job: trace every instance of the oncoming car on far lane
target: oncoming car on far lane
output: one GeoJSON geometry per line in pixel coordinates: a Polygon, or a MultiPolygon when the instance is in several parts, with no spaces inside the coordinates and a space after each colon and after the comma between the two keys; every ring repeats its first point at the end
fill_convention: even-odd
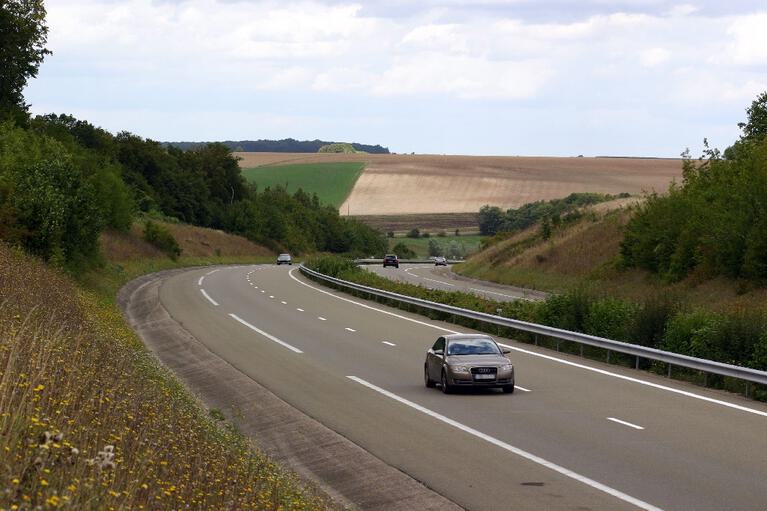
{"type": "Polygon", "coordinates": [[[292,265],[292,259],[289,253],[283,253],[278,255],[276,262],[277,265],[285,264],[292,265]]]}
{"type": "Polygon", "coordinates": [[[436,266],[447,266],[447,261],[445,257],[441,256],[438,256],[434,258],[435,267],[436,266]]]}
{"type": "Polygon", "coordinates": [[[453,334],[439,337],[427,353],[424,368],[424,379],[426,387],[433,388],[439,383],[443,392],[447,394],[461,387],[479,387],[500,388],[506,393],[513,393],[515,388],[514,366],[505,355],[511,351],[507,349],[502,349],[490,336],[479,334],[453,334]]]}
{"type": "Polygon", "coordinates": [[[399,266],[399,262],[398,257],[396,254],[386,254],[383,259],[383,267],[385,268],[388,266],[393,266],[396,268],[400,267],[399,266]]]}

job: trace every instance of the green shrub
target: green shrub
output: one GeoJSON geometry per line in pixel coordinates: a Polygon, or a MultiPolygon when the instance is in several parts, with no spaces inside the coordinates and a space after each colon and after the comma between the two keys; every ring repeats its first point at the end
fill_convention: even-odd
{"type": "Polygon", "coordinates": [[[350,272],[360,271],[359,267],[350,259],[334,255],[326,255],[324,254],[311,257],[306,260],[306,266],[323,274],[339,278],[342,274],[346,274],[350,272]]]}
{"type": "Polygon", "coordinates": [[[407,237],[412,238],[419,238],[420,236],[420,230],[417,228],[413,228],[407,233],[407,237]]]}
{"type": "Polygon", "coordinates": [[[705,311],[698,310],[688,313],[681,313],[672,318],[668,326],[661,348],[662,349],[690,356],[715,360],[722,360],[724,354],[721,348],[721,336],[725,320],[723,316],[705,311]]]}
{"type": "Polygon", "coordinates": [[[540,311],[539,322],[551,326],[562,329],[583,332],[585,329],[585,325],[593,299],[593,297],[583,289],[579,288],[564,294],[558,295],[552,295],[544,302],[540,311]]]}
{"type": "Polygon", "coordinates": [[[679,304],[672,299],[664,296],[665,297],[653,297],[645,301],[641,306],[637,308],[633,318],[628,336],[628,340],[636,344],[655,348],[659,348],[663,341],[669,321],[679,311],[679,304]]]}
{"type": "Polygon", "coordinates": [[[632,323],[637,311],[636,305],[625,301],[614,298],[604,298],[591,303],[584,321],[584,327],[585,333],[614,340],[628,341],[632,323]]]}
{"type": "Polygon", "coordinates": [[[416,259],[416,253],[405,244],[402,242],[398,242],[392,249],[393,252],[398,255],[399,258],[406,259],[416,259]]]}
{"type": "Polygon", "coordinates": [[[144,239],[167,254],[174,261],[181,255],[181,250],[176,240],[167,228],[150,220],[146,220],[144,228],[144,239]]]}

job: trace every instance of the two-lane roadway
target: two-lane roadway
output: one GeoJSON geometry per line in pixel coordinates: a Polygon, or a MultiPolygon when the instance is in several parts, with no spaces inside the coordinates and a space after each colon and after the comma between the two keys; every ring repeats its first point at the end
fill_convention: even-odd
{"type": "Polygon", "coordinates": [[[767,406],[642,373],[588,361],[501,339],[511,349],[518,387],[512,396],[493,391],[445,395],[423,386],[422,371],[425,352],[440,334],[469,330],[332,291],[302,276],[296,267],[240,266],[191,270],[166,279],[159,293],[167,311],[209,349],[297,408],[467,509],[596,509],[761,510],[767,501],[767,406]]]}

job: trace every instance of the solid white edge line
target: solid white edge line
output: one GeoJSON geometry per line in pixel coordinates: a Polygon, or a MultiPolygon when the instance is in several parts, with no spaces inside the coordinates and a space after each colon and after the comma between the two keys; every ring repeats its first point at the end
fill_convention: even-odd
{"type": "Polygon", "coordinates": [[[645,428],[641,426],[625,421],[612,417],[607,417],[607,420],[620,424],[639,430],[644,430],[645,428]]]}
{"type": "Polygon", "coordinates": [[[217,302],[208,295],[204,289],[200,289],[201,292],[205,298],[209,301],[215,306],[219,306],[219,303],[217,302]]]}
{"type": "Polygon", "coordinates": [[[340,296],[308,284],[296,278],[293,274],[294,269],[289,272],[289,276],[294,280],[300,284],[316,291],[333,297],[337,299],[351,303],[361,307],[376,311],[383,314],[399,318],[408,321],[439,330],[443,332],[456,333],[460,333],[460,332],[448,329],[441,326],[431,324],[388,311],[383,310],[340,296]]]}
{"type": "Polygon", "coordinates": [[[390,346],[396,346],[396,344],[394,343],[392,343],[388,341],[382,341],[382,343],[390,346]]]}
{"type": "Polygon", "coordinates": [[[488,435],[406,399],[355,376],[346,376],[351,380],[394,400],[469,434],[535,463],[566,476],[642,509],[649,511],[661,511],[661,509],[641,500],[561,466],[488,435]]]}
{"type": "Polygon", "coordinates": [[[237,315],[230,313],[229,316],[254,331],[260,334],[270,340],[296,353],[303,353],[303,351],[258,328],[237,316],[237,315]]]}
{"type": "Polygon", "coordinates": [[[724,401],[663,385],[620,374],[554,357],[549,355],[538,353],[506,344],[498,343],[499,345],[519,352],[524,353],[554,361],[559,363],[576,367],[608,376],[666,391],[680,395],[727,407],[765,417],[767,417],[767,412],[724,401]]]}
{"type": "Polygon", "coordinates": [[[201,276],[198,281],[198,286],[202,286],[203,281],[205,277],[206,276],[201,276]]]}
{"type": "Polygon", "coordinates": [[[515,385],[515,388],[524,392],[531,392],[531,390],[524,387],[518,386],[520,385],[515,385]]]}
{"type": "Polygon", "coordinates": [[[424,280],[446,285],[449,286],[454,287],[457,285],[446,282],[433,279],[425,277],[420,277],[424,280]]]}
{"type": "MultiPolygon", "coordinates": [[[[589,371],[662,390],[692,398],[765,417],[767,417],[767,412],[724,401],[663,385],[611,372],[606,370],[577,363],[541,353],[520,348],[506,344],[497,343],[501,346],[523,353],[567,365],[584,369],[589,371]]],[[[387,311],[340,296],[334,294],[301,281],[293,275],[294,269],[289,272],[289,276],[298,283],[314,290],[344,301],[391,316],[449,333],[462,333],[441,326],[428,323],[387,311]]]]}

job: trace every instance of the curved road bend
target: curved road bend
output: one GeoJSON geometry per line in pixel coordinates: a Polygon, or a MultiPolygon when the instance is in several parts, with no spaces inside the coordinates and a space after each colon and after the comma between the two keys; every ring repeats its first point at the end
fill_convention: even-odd
{"type": "Polygon", "coordinates": [[[458,276],[450,270],[450,266],[436,266],[428,264],[401,264],[398,269],[390,267],[385,268],[381,265],[364,265],[362,268],[393,280],[419,285],[427,288],[448,291],[461,291],[474,294],[482,297],[498,301],[531,300],[543,300],[550,294],[545,292],[517,287],[504,285],[458,276]]]}
{"type": "Polygon", "coordinates": [[[159,293],[169,313],[214,352],[294,406],[469,510],[596,509],[759,510],[767,503],[767,406],[649,375],[582,360],[504,340],[513,350],[518,390],[513,396],[491,391],[447,396],[422,385],[422,366],[425,351],[440,334],[465,329],[327,290],[300,275],[295,267],[251,266],[191,270],[166,279],[159,293]]]}

